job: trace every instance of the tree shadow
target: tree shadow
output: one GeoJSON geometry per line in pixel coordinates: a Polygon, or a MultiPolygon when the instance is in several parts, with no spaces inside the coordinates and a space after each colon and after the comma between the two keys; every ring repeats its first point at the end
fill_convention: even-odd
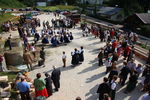
{"type": "Polygon", "coordinates": [[[86,79],[86,83],[88,83],[93,82],[93,81],[98,79],[104,76],[105,74],[106,76],[105,72],[103,72],[98,74],[97,74],[93,76],[91,76],[91,77],[86,79]]]}
{"type": "Polygon", "coordinates": [[[85,94],[85,97],[87,97],[86,100],[97,100],[98,98],[98,96],[96,92],[98,88],[98,85],[95,86],[88,91],[89,92],[85,94]]]}

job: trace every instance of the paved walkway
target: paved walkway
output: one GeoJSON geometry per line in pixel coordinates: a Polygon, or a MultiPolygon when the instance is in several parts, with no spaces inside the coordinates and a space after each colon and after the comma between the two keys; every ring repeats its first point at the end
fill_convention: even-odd
{"type": "MultiPolygon", "coordinates": [[[[32,76],[33,80],[38,72],[42,73],[43,76],[42,76],[44,79],[44,73],[48,72],[49,73],[51,74],[52,70],[52,66],[55,65],[58,69],[58,67],[62,70],[61,77],[60,83],[61,81],[61,87],[59,91],[55,93],[49,98],[46,100],[73,100],[78,96],[79,96],[83,99],[81,100],[97,100],[98,96],[96,93],[98,86],[102,81],[103,77],[106,76],[104,72],[105,70],[105,66],[99,67],[98,64],[97,56],[100,48],[104,46],[106,44],[100,42],[99,39],[95,39],[94,36],[91,35],[87,37],[82,37],[82,32],[78,26],[76,29],[72,29],[69,31],[73,32],[74,38],[74,39],[71,43],[66,46],[62,46],[54,48],[50,47],[46,47],[46,51],[47,51],[49,55],[48,56],[46,59],[46,67],[44,68],[38,68],[29,73],[31,78],[32,76]],[[80,46],[83,46],[85,51],[84,56],[85,54],[85,61],[80,65],[76,67],[75,68],[71,67],[71,53],[74,49],[75,48],[80,48],[80,46]],[[63,50],[64,51],[65,51],[67,55],[67,66],[66,68],[62,68],[62,62],[61,58],[63,50]]],[[[142,94],[139,90],[140,85],[138,85],[136,89],[132,93],[128,94],[124,94],[123,92],[124,88],[125,87],[121,88],[118,87],[119,90],[117,91],[116,100],[140,100],[139,98],[142,94]]],[[[53,17],[52,16],[46,15],[41,15],[38,17],[42,19],[41,20],[49,20],[53,17]]],[[[138,62],[141,62],[137,60],[136,62],[140,63],[138,62]]]]}
{"type": "MultiPolygon", "coordinates": [[[[79,96],[84,100],[97,100],[98,96],[96,93],[99,84],[102,83],[103,77],[106,76],[104,72],[105,70],[105,66],[99,67],[98,64],[97,56],[99,52],[99,49],[105,45],[105,43],[100,42],[100,40],[95,38],[91,35],[87,37],[82,37],[82,32],[78,26],[76,29],[72,29],[69,31],[73,32],[74,40],[69,44],[65,46],[55,47],[55,48],[48,46],[46,48],[47,55],[46,62],[46,67],[42,68],[35,68],[35,70],[31,71],[29,75],[33,80],[35,78],[37,73],[42,73],[42,77],[45,78],[44,73],[48,72],[50,75],[52,71],[52,66],[55,65],[56,67],[61,69],[61,81],[60,79],[61,87],[59,91],[59,92],[54,93],[51,97],[46,100],[73,100],[78,96],[79,96]],[[74,51],[74,48],[80,49],[80,46],[83,46],[85,51],[84,53],[85,57],[85,61],[80,65],[76,67],[75,68],[71,67],[71,52],[74,51]],[[66,68],[62,68],[62,62],[61,58],[63,50],[64,51],[65,51],[67,55],[67,66],[66,68]]],[[[140,98],[142,94],[140,91],[140,87],[142,87],[138,84],[137,88],[131,93],[129,94],[125,94],[123,93],[124,87],[122,88],[118,87],[118,90],[116,96],[116,100],[141,100],[138,98],[140,98]]],[[[51,21],[50,20],[55,17],[51,15],[39,15],[38,18],[40,18],[42,23],[43,20],[47,21],[51,21]]],[[[17,32],[13,32],[11,33],[13,37],[18,37],[18,33],[17,32]]],[[[40,32],[42,28],[41,26],[38,30],[40,32]]],[[[140,63],[140,60],[137,59],[136,62],[140,63]]],[[[8,33],[5,37],[9,36],[9,34],[8,33]]],[[[119,63],[122,60],[120,59],[119,63]]]]}

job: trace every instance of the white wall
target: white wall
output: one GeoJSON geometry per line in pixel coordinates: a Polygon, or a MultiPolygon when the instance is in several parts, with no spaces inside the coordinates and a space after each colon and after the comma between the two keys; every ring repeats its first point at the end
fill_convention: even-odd
{"type": "Polygon", "coordinates": [[[87,1],[91,4],[96,4],[94,3],[99,4],[103,4],[103,1],[105,0],[81,0],[81,3],[83,3],[87,1]]]}

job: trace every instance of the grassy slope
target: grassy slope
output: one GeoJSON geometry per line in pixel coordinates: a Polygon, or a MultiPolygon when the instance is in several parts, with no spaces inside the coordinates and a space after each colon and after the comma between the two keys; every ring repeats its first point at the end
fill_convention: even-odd
{"type": "Polygon", "coordinates": [[[9,13],[5,13],[4,15],[0,15],[0,24],[2,24],[2,23],[7,21],[14,17],[14,16],[9,13]]]}
{"type": "Polygon", "coordinates": [[[43,7],[37,7],[44,10],[49,10],[53,11],[58,10],[73,10],[78,8],[75,6],[71,6],[59,5],[55,5],[57,6],[53,6],[43,7]]]}
{"type": "Polygon", "coordinates": [[[0,0],[0,8],[21,8],[26,6],[24,5],[17,0],[0,0]]]}

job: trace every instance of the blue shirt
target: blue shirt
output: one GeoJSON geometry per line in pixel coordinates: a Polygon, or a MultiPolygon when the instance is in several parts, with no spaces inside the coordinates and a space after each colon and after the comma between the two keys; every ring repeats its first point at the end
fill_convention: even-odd
{"type": "Polygon", "coordinates": [[[30,87],[28,83],[23,81],[24,82],[18,82],[16,86],[17,89],[21,92],[27,92],[28,91],[30,87]]]}
{"type": "Polygon", "coordinates": [[[145,94],[142,98],[141,100],[150,100],[150,95],[149,94],[145,94]]]}

